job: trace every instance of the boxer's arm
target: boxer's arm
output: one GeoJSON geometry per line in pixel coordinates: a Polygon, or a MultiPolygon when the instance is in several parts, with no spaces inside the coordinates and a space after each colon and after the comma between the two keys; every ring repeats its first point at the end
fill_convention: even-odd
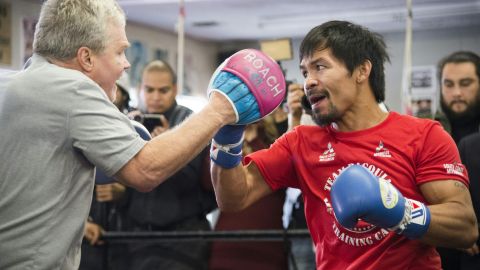
{"type": "Polygon", "coordinates": [[[378,179],[364,167],[356,164],[344,169],[334,182],[331,188],[332,205],[336,218],[343,227],[353,228],[360,219],[381,227],[389,229],[412,239],[420,239],[430,245],[458,248],[471,248],[477,237],[477,227],[469,192],[465,185],[458,181],[452,180],[434,181],[426,183],[420,186],[421,192],[429,205],[404,197],[391,183],[383,179],[378,179]]]}
{"type": "Polygon", "coordinates": [[[211,174],[213,186],[215,191],[217,201],[219,208],[223,211],[239,211],[249,206],[259,199],[273,192],[271,188],[267,184],[254,162],[251,162],[245,166],[239,165],[231,169],[226,169],[212,162],[211,174]]]}
{"type": "Polygon", "coordinates": [[[432,245],[439,246],[457,248],[470,248],[478,237],[478,231],[476,219],[468,189],[463,183],[453,180],[448,180],[444,181],[432,181],[421,185],[420,188],[422,193],[428,202],[431,215],[431,219],[429,228],[426,234],[422,237],[422,241],[432,245]]]}
{"type": "Polygon", "coordinates": [[[211,139],[221,126],[234,122],[236,118],[235,112],[226,98],[222,95],[216,92],[211,94],[209,103],[199,112],[191,116],[178,126],[154,138],[145,145],[134,158],[131,159],[115,176],[120,182],[133,187],[141,191],[149,191],[161,183],[178,170],[184,166],[207,146],[211,139]]]}

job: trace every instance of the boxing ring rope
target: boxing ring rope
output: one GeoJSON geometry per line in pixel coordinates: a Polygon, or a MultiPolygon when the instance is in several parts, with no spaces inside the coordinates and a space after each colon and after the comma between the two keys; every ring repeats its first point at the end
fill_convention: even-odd
{"type": "Polygon", "coordinates": [[[141,241],[142,242],[174,242],[182,241],[186,242],[197,241],[284,241],[293,238],[310,238],[310,232],[306,229],[294,229],[290,230],[242,230],[220,231],[153,231],[149,232],[143,231],[134,232],[118,231],[119,232],[107,231],[102,235],[102,239],[112,244],[116,243],[133,242],[141,241]]]}
{"type": "MultiPolygon", "coordinates": [[[[142,242],[154,243],[173,242],[213,241],[283,241],[290,247],[290,240],[296,238],[310,238],[310,232],[306,229],[292,229],[290,230],[243,230],[221,231],[153,231],[149,232],[145,231],[130,232],[124,231],[107,231],[102,234],[102,239],[109,245],[122,244],[120,243],[142,242]]],[[[108,252],[105,251],[102,269],[109,269],[109,261],[108,252]]],[[[298,270],[294,257],[292,257],[293,269],[298,270]]],[[[108,250],[108,246],[104,247],[108,250]]],[[[290,256],[294,256],[290,252],[290,256]]]]}

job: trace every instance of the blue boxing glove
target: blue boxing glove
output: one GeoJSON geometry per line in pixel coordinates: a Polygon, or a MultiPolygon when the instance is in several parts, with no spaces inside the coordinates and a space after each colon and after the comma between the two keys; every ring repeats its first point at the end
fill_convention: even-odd
{"type": "Polygon", "coordinates": [[[331,189],[331,195],[332,205],[336,218],[341,225],[347,228],[353,228],[360,219],[380,227],[394,231],[407,237],[413,239],[421,238],[427,231],[430,223],[430,211],[423,203],[410,199],[406,198],[389,182],[373,175],[369,170],[362,166],[358,165],[352,165],[344,170],[337,178],[334,182],[331,189]]]}
{"type": "Polygon", "coordinates": [[[212,161],[218,165],[222,167],[227,169],[232,168],[236,166],[241,162],[242,158],[242,148],[243,144],[244,136],[245,125],[228,125],[221,128],[214,137],[211,144],[210,156],[212,161]]]}

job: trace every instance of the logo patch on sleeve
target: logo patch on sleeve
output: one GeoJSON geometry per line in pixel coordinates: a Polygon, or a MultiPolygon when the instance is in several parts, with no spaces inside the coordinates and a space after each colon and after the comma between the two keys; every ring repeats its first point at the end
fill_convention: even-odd
{"type": "Polygon", "coordinates": [[[463,164],[455,162],[456,163],[450,164],[443,164],[443,166],[445,169],[447,174],[452,174],[462,176],[464,176],[464,173],[465,169],[463,165],[463,164]]]}

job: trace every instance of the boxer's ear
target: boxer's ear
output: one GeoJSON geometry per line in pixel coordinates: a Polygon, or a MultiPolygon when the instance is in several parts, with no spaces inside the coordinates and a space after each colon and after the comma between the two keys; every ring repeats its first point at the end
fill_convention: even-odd
{"type": "Polygon", "coordinates": [[[372,67],[372,63],[368,60],[365,60],[364,62],[357,67],[358,71],[356,78],[357,83],[360,83],[366,80],[368,81],[372,67]]]}
{"type": "Polygon", "coordinates": [[[91,49],[87,47],[82,47],[78,49],[76,59],[77,57],[77,62],[78,62],[81,68],[87,72],[91,72],[93,68],[93,53],[91,49]]]}

